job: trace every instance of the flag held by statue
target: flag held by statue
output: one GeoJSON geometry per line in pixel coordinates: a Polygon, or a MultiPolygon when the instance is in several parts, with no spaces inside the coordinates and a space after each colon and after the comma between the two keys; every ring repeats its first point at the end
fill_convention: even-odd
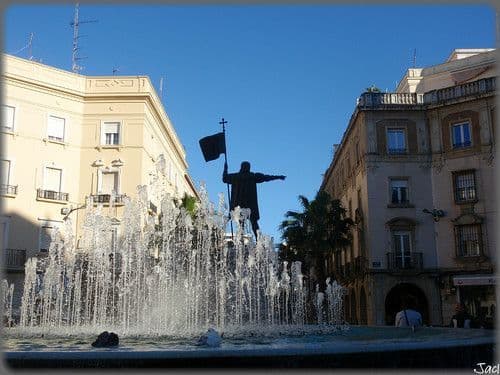
{"type": "Polygon", "coordinates": [[[199,142],[204,158],[206,162],[217,159],[220,155],[226,153],[225,138],[225,134],[222,132],[213,135],[202,138],[199,142]]]}

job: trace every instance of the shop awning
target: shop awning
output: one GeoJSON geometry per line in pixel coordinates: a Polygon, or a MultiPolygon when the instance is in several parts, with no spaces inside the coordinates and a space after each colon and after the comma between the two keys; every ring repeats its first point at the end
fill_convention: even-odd
{"type": "Polygon", "coordinates": [[[463,276],[459,276],[453,277],[453,284],[456,286],[464,286],[485,285],[496,285],[496,276],[492,275],[465,275],[463,276]]]}

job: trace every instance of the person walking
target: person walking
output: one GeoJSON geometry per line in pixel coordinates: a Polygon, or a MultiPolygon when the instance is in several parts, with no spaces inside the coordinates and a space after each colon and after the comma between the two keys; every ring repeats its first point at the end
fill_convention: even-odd
{"type": "Polygon", "coordinates": [[[402,300],[402,310],[396,314],[395,323],[395,327],[412,327],[412,329],[422,326],[422,318],[421,314],[417,311],[415,309],[414,299],[409,296],[405,296],[402,300]]]}

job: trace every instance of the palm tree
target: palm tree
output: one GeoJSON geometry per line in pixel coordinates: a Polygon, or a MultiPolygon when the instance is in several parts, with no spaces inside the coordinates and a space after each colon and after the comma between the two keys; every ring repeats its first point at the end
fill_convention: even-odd
{"type": "Polygon", "coordinates": [[[314,200],[310,201],[304,196],[299,196],[299,201],[302,207],[303,212],[288,211],[285,215],[286,219],[281,223],[280,228],[284,242],[281,248],[280,255],[282,259],[302,261],[309,270],[311,281],[315,283],[324,282],[324,261],[325,257],[351,243],[350,228],[354,223],[352,219],[346,217],[346,211],[338,199],[332,199],[326,191],[320,189],[314,200]]]}

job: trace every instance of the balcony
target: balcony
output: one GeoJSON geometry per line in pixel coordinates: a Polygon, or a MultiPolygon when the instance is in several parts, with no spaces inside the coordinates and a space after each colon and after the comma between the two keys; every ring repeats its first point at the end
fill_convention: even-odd
{"type": "Polygon", "coordinates": [[[493,94],[496,89],[496,77],[491,77],[489,78],[481,79],[476,81],[459,85],[431,91],[424,94],[424,103],[427,105],[432,105],[443,104],[448,101],[457,100],[472,96],[477,96],[485,94],[493,94]]]}
{"type": "Polygon", "coordinates": [[[388,154],[391,155],[403,155],[407,154],[407,149],[405,148],[388,148],[388,154]]]}
{"type": "Polygon", "coordinates": [[[5,249],[4,258],[4,268],[8,271],[17,271],[24,270],[24,266],[26,261],[26,249],[5,249]]]}
{"type": "Polygon", "coordinates": [[[410,106],[423,105],[424,101],[424,95],[415,93],[383,93],[365,92],[358,98],[357,103],[358,108],[369,108],[403,106],[410,106]]]}
{"type": "Polygon", "coordinates": [[[0,187],[0,195],[17,195],[18,187],[17,185],[13,185],[1,184],[0,187]]]}
{"type": "MultiPolygon", "coordinates": [[[[112,195],[110,194],[98,194],[94,195],[91,195],[92,201],[95,204],[101,203],[104,204],[109,204],[112,200],[112,195]]],[[[114,196],[113,203],[116,204],[123,204],[123,198],[127,195],[123,194],[119,194],[114,196]]]]}
{"type": "Polygon", "coordinates": [[[387,255],[387,259],[388,269],[393,271],[406,270],[421,270],[423,267],[423,254],[419,252],[413,252],[404,256],[400,253],[390,252],[387,255]]]}
{"type": "Polygon", "coordinates": [[[59,192],[50,190],[38,189],[37,192],[37,197],[38,199],[42,199],[60,201],[68,201],[69,197],[69,193],[59,192]]]}

